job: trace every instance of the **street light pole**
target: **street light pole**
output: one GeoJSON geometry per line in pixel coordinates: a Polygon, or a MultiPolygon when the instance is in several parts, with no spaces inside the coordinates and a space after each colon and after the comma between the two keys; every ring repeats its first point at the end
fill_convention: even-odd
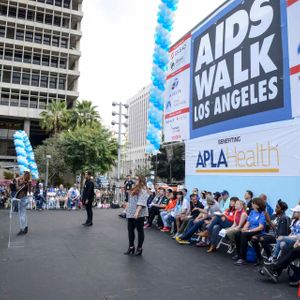
{"type": "Polygon", "coordinates": [[[48,187],[48,175],[49,177],[48,173],[49,165],[49,160],[51,159],[51,155],[46,155],[46,170],[45,187],[46,191],[48,187]]]}
{"type": "Polygon", "coordinates": [[[128,108],[128,105],[121,102],[120,103],[114,102],[111,104],[114,106],[118,106],[118,112],[112,112],[112,116],[118,116],[118,122],[112,121],[111,125],[118,125],[118,152],[117,171],[117,184],[116,188],[117,196],[117,201],[119,205],[120,203],[120,187],[121,159],[121,147],[122,139],[121,141],[122,129],[122,124],[124,127],[128,127],[128,125],[126,122],[122,122],[122,117],[128,119],[128,115],[122,112],[122,108],[128,108]]]}

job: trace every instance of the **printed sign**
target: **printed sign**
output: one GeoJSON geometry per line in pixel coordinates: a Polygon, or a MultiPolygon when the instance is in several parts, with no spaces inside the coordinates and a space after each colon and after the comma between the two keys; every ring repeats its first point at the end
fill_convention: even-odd
{"type": "Polygon", "coordinates": [[[282,120],[291,118],[290,87],[287,39],[286,10],[286,1],[253,0],[243,1],[237,0],[227,6],[213,18],[194,32],[192,36],[192,63],[190,72],[191,76],[191,138],[218,132],[282,120]]]}
{"type": "Polygon", "coordinates": [[[199,138],[191,140],[186,143],[186,175],[224,175],[228,176],[232,175],[247,176],[300,176],[300,145],[300,138],[299,134],[300,126],[300,121],[290,121],[280,122],[241,129],[199,138]]]}

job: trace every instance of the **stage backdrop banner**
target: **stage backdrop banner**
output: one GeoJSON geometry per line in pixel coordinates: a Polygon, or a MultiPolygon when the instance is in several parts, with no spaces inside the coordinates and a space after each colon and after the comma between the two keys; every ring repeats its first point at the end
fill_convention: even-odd
{"type": "Polygon", "coordinates": [[[291,119],[290,71],[288,41],[287,0],[270,1],[252,0],[236,0],[231,2],[221,10],[215,14],[192,33],[192,40],[190,78],[190,131],[191,139],[215,133],[268,123],[291,119]]]}
{"type": "Polygon", "coordinates": [[[190,69],[191,41],[191,35],[188,34],[170,49],[170,56],[169,73],[167,77],[167,86],[165,94],[165,106],[164,137],[165,142],[169,142],[180,141],[189,139],[189,108],[190,100],[189,102],[190,90],[190,69]]]}
{"type": "Polygon", "coordinates": [[[300,121],[292,120],[257,126],[254,128],[246,128],[194,139],[186,142],[186,175],[213,176],[219,175],[232,176],[251,176],[255,177],[262,176],[300,176],[300,121]]]}

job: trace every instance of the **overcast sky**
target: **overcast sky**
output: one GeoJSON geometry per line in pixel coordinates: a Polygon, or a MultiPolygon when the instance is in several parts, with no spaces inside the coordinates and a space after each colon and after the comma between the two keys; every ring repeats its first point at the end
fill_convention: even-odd
{"type": "MultiPolygon", "coordinates": [[[[152,64],[152,57],[154,46],[154,34],[157,21],[156,17],[160,0],[85,0],[83,4],[84,16],[82,27],[83,37],[81,41],[82,56],[80,62],[81,75],[79,85],[80,99],[90,100],[99,107],[100,114],[105,124],[109,126],[112,119],[111,114],[113,101],[120,101],[124,102],[144,86],[150,83],[150,76],[152,64]]],[[[175,42],[216,8],[225,1],[221,0],[179,0],[179,6],[176,14],[172,42],[175,42]]]]}

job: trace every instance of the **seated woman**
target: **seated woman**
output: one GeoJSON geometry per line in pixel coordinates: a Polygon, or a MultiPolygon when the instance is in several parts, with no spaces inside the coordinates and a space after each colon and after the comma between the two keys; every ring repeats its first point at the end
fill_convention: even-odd
{"type": "Polygon", "coordinates": [[[290,210],[294,212],[291,226],[290,227],[291,232],[290,235],[286,236],[279,236],[274,250],[273,257],[275,259],[277,259],[281,251],[281,254],[286,254],[293,246],[297,240],[300,240],[300,205],[298,205],[294,208],[290,210]]]}
{"type": "MultiPolygon", "coordinates": [[[[275,283],[277,283],[282,272],[285,269],[294,261],[298,259],[300,259],[300,241],[297,241],[294,245],[289,251],[286,255],[281,256],[279,260],[275,263],[270,265],[266,265],[258,272],[262,275],[265,275],[269,277],[275,283]]],[[[295,286],[298,287],[299,285],[299,278],[294,278],[290,283],[291,286],[295,286]]]]}
{"type": "Polygon", "coordinates": [[[210,248],[206,251],[209,253],[216,251],[218,243],[219,243],[220,239],[219,233],[222,229],[231,227],[233,225],[235,212],[235,204],[238,199],[237,197],[231,197],[230,201],[230,205],[228,209],[223,213],[225,214],[217,214],[210,224],[207,229],[208,233],[208,239],[210,243],[210,248]]]}
{"type": "Polygon", "coordinates": [[[235,237],[235,241],[237,249],[237,255],[232,259],[237,260],[235,263],[237,265],[243,265],[247,263],[246,261],[247,253],[248,243],[254,235],[259,235],[265,233],[266,223],[265,212],[264,214],[265,208],[265,204],[261,198],[254,198],[252,201],[252,209],[253,209],[250,213],[246,223],[241,231],[237,233],[235,237]]]}
{"type": "Polygon", "coordinates": [[[271,249],[270,244],[276,244],[276,239],[280,236],[287,236],[289,233],[290,219],[285,213],[288,208],[287,204],[280,199],[276,205],[275,214],[271,216],[271,220],[270,225],[271,229],[268,233],[257,236],[252,237],[251,241],[252,245],[256,252],[257,258],[257,265],[261,265],[263,261],[263,256],[262,258],[260,246],[264,249],[267,258],[271,258],[271,249]]]}
{"type": "Polygon", "coordinates": [[[235,204],[235,212],[233,225],[226,230],[226,236],[233,244],[235,241],[235,235],[238,233],[236,232],[240,232],[246,222],[248,217],[245,206],[244,202],[241,200],[237,200],[235,204]]]}
{"type": "Polygon", "coordinates": [[[163,232],[170,232],[172,225],[172,221],[171,216],[172,218],[172,212],[175,208],[177,203],[177,193],[176,193],[171,190],[169,194],[170,199],[168,204],[165,209],[160,212],[160,215],[164,225],[163,229],[160,230],[163,232]]]}

